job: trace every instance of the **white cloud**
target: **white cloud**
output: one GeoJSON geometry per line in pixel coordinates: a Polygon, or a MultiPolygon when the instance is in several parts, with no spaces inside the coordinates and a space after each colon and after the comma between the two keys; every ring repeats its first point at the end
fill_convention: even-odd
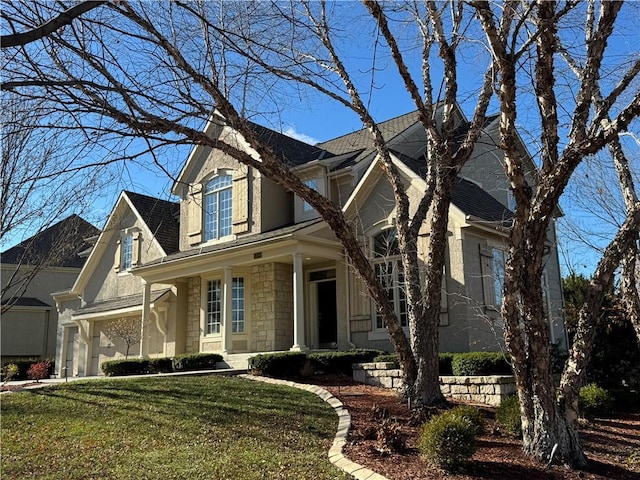
{"type": "Polygon", "coordinates": [[[288,126],[281,132],[285,135],[312,145],[319,143],[319,140],[312,137],[303,133],[297,132],[293,126],[288,126]]]}

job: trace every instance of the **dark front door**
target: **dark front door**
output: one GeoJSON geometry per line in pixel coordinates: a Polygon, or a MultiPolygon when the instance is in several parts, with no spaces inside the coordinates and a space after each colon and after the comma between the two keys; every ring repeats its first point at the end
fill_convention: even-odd
{"type": "Polygon", "coordinates": [[[319,348],[335,348],[337,345],[337,329],[336,294],[336,283],[333,279],[332,281],[317,282],[318,324],[319,348]]]}

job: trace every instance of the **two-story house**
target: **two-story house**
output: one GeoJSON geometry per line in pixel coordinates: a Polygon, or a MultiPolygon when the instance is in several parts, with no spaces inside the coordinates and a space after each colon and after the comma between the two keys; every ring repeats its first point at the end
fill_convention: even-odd
{"type": "MultiPolygon", "coordinates": [[[[257,352],[365,347],[392,350],[390,341],[369,295],[349,264],[341,244],[310,205],[261,174],[215,148],[195,146],[172,189],[180,205],[123,192],[74,287],[56,298],[64,319],[59,334],[59,366],[64,362],[78,375],[97,375],[102,361],[123,356],[123,346],[108,335],[107,322],[127,317],[140,325],[141,341],[136,347],[139,356],[166,356],[195,352],[220,352],[229,365],[246,366],[246,359],[257,352]]],[[[489,119],[473,156],[457,181],[451,207],[441,319],[441,351],[497,350],[502,343],[499,294],[505,242],[511,217],[509,192],[497,143],[497,119],[489,119]]],[[[313,146],[254,124],[254,132],[286,162],[301,179],[340,206],[356,227],[374,262],[376,271],[384,279],[401,321],[406,322],[406,305],[394,230],[395,207],[389,183],[382,172],[368,132],[362,130],[313,146]]],[[[427,140],[415,111],[380,124],[412,199],[419,199],[425,187],[424,171],[427,140]]],[[[553,229],[545,273],[546,295],[552,341],[564,341],[559,268],[553,229]]],[[[257,156],[238,132],[211,121],[204,132],[257,156]]],[[[461,129],[466,120],[460,112],[461,129]]]]}

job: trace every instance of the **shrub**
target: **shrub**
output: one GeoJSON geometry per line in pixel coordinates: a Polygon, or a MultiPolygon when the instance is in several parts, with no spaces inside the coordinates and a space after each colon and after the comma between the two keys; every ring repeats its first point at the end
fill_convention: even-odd
{"type": "Polygon", "coordinates": [[[106,376],[120,376],[144,374],[149,373],[149,360],[145,359],[125,359],[123,360],[115,360],[107,361],[101,364],[101,369],[106,376]]]}
{"type": "Polygon", "coordinates": [[[357,349],[349,351],[323,352],[309,354],[308,358],[311,362],[313,368],[317,371],[321,371],[325,373],[342,373],[348,375],[352,375],[352,364],[357,363],[367,363],[372,361],[382,353],[384,353],[378,350],[357,349]]]}
{"type": "Polygon", "coordinates": [[[581,388],[579,394],[579,411],[584,418],[592,418],[596,415],[610,413],[613,405],[613,400],[608,391],[596,384],[590,384],[581,388]]]}
{"type": "Polygon", "coordinates": [[[160,358],[153,358],[149,359],[149,368],[152,373],[168,373],[173,371],[173,359],[166,357],[162,357],[160,358]]]}
{"type": "Polygon", "coordinates": [[[468,405],[458,405],[451,410],[450,414],[458,417],[469,423],[471,427],[476,435],[480,435],[484,433],[485,422],[481,412],[478,408],[468,405]]]}
{"type": "Polygon", "coordinates": [[[13,363],[10,363],[5,365],[2,369],[2,374],[3,382],[6,383],[14,379],[19,373],[19,369],[17,365],[13,363]]]}
{"type": "Polygon", "coordinates": [[[189,371],[211,369],[215,369],[217,363],[222,361],[223,357],[219,354],[207,353],[197,353],[193,354],[185,354],[176,356],[173,360],[173,369],[176,371],[189,371]]]}
{"type": "Polygon", "coordinates": [[[516,437],[520,437],[522,434],[522,426],[519,401],[516,395],[511,395],[502,400],[495,413],[496,419],[499,424],[504,430],[507,433],[516,437]]]}
{"type": "Polygon", "coordinates": [[[512,370],[505,357],[504,354],[495,352],[470,352],[468,353],[461,353],[455,354],[452,363],[452,367],[453,375],[459,376],[482,375],[512,375],[512,370]]]}
{"type": "MultiPolygon", "coordinates": [[[[18,368],[18,373],[14,376],[13,380],[25,380],[29,378],[27,373],[29,369],[34,363],[38,363],[43,361],[42,359],[34,358],[15,358],[4,364],[10,363],[16,365],[18,368]]],[[[53,371],[53,361],[49,360],[51,365],[50,368],[50,375],[53,371]]]]}
{"type": "Polygon", "coordinates": [[[471,424],[462,417],[451,412],[445,412],[435,416],[423,426],[419,440],[419,449],[422,455],[430,462],[448,470],[453,469],[463,463],[473,455],[477,448],[475,431],[471,424]]]}
{"type": "Polygon", "coordinates": [[[249,367],[253,374],[275,377],[295,377],[299,376],[307,360],[305,353],[295,352],[282,352],[270,354],[260,354],[250,358],[249,363],[249,367]]]}
{"type": "Polygon", "coordinates": [[[452,353],[439,353],[439,375],[444,376],[448,376],[453,375],[452,364],[453,359],[456,354],[452,353]]]}
{"type": "Polygon", "coordinates": [[[372,361],[378,363],[393,363],[396,368],[399,368],[399,356],[396,352],[392,354],[384,354],[376,356],[372,361]]]}
{"type": "Polygon", "coordinates": [[[49,378],[52,365],[48,359],[43,361],[31,364],[27,371],[28,378],[34,380],[38,383],[43,379],[49,378]]]}

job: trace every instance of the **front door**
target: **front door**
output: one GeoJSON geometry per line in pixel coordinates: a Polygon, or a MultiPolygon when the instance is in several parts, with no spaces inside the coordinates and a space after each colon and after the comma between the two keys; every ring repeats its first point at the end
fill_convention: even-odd
{"type": "Polygon", "coordinates": [[[337,316],[336,293],[336,280],[329,280],[316,283],[317,293],[317,311],[318,333],[318,342],[320,348],[337,348],[337,316]]]}

